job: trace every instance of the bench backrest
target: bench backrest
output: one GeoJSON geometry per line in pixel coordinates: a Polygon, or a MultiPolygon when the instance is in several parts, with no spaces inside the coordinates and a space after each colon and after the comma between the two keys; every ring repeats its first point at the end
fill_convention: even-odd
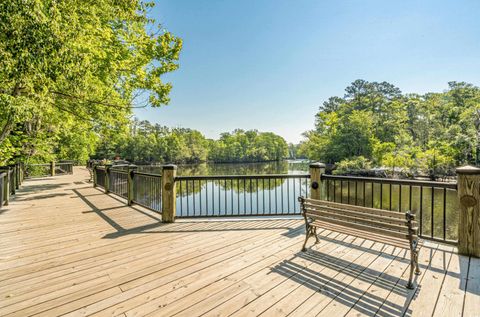
{"type": "Polygon", "coordinates": [[[405,213],[344,204],[321,200],[317,200],[301,197],[299,197],[304,217],[327,222],[343,226],[398,238],[411,239],[417,237],[417,223],[414,215],[409,212],[405,213]]]}

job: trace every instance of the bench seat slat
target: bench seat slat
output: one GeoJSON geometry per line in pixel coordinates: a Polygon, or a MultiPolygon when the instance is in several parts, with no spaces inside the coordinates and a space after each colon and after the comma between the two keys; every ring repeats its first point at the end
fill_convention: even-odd
{"type": "Polygon", "coordinates": [[[405,220],[405,212],[398,212],[394,211],[384,210],[373,208],[354,205],[343,204],[339,203],[321,200],[316,200],[308,198],[305,198],[305,203],[313,205],[320,206],[324,205],[336,208],[351,210],[359,212],[363,212],[367,214],[372,214],[385,216],[400,219],[405,220]]]}
{"type": "Polygon", "coordinates": [[[331,230],[332,231],[349,235],[365,239],[394,246],[404,249],[409,249],[410,247],[409,241],[405,239],[401,239],[374,233],[367,231],[349,227],[334,224],[330,222],[315,220],[313,225],[323,229],[331,230]]]}
{"type": "Polygon", "coordinates": [[[338,213],[322,209],[318,209],[312,210],[307,207],[306,212],[307,217],[311,216],[313,217],[317,215],[325,218],[338,220],[345,221],[349,223],[356,223],[370,227],[374,228],[378,228],[388,230],[395,232],[403,233],[404,235],[408,235],[408,228],[406,225],[402,226],[394,224],[378,221],[374,219],[370,219],[355,217],[355,216],[338,213]]]}
{"type": "Polygon", "coordinates": [[[309,214],[308,216],[316,220],[324,221],[333,223],[341,226],[350,227],[368,232],[377,233],[387,236],[403,239],[408,239],[408,235],[404,233],[399,232],[372,226],[358,223],[353,223],[349,221],[339,220],[341,219],[335,219],[316,214],[309,214]]]}
{"type": "MultiPolygon", "coordinates": [[[[356,216],[354,217],[363,218],[377,220],[383,222],[394,224],[396,224],[401,227],[406,227],[408,223],[404,216],[403,219],[399,219],[396,217],[392,217],[380,215],[372,214],[361,212],[355,210],[351,210],[343,208],[332,207],[327,205],[316,205],[305,203],[306,209],[319,210],[324,210],[329,212],[342,214],[356,216]]],[[[412,225],[416,226],[416,222],[412,221],[412,225]]]]}

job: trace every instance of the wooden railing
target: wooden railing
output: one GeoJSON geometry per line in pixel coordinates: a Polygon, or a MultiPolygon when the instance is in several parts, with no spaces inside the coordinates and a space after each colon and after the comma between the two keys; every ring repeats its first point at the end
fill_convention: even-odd
{"type": "Polygon", "coordinates": [[[0,208],[9,204],[10,197],[14,195],[19,188],[23,181],[27,178],[45,177],[58,175],[73,174],[74,161],[64,161],[62,162],[52,162],[44,164],[27,164],[19,163],[6,166],[0,166],[0,208]]]}
{"type": "Polygon", "coordinates": [[[103,187],[106,193],[111,192],[127,199],[128,204],[136,203],[161,213],[163,222],[172,222],[178,217],[253,216],[284,215],[297,215],[301,213],[296,197],[303,196],[348,204],[366,206],[402,212],[411,211],[417,215],[420,226],[419,231],[421,237],[448,243],[458,243],[465,254],[480,253],[480,215],[480,169],[470,167],[458,170],[459,179],[466,179],[460,184],[453,183],[326,175],[324,165],[317,163],[310,165],[310,173],[303,175],[232,175],[210,176],[176,176],[176,166],[168,165],[163,167],[162,175],[137,172],[134,166],[123,167],[121,172],[110,166],[104,167],[94,166],[94,185],[103,187]]]}
{"type": "Polygon", "coordinates": [[[56,162],[53,161],[49,163],[33,164],[29,164],[25,165],[25,178],[33,178],[53,176],[60,175],[64,175],[73,174],[74,161],[56,162]]]}
{"type": "Polygon", "coordinates": [[[19,164],[15,164],[7,166],[0,166],[0,208],[9,204],[10,197],[16,194],[16,190],[19,188],[24,179],[24,168],[22,164],[18,163],[19,164]]]}

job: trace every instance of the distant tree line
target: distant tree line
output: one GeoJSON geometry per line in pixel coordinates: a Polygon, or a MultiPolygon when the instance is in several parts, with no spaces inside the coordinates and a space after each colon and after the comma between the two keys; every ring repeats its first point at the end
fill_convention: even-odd
{"type": "Polygon", "coordinates": [[[385,167],[391,170],[411,174],[428,174],[433,177],[451,172],[455,166],[469,163],[473,164],[478,163],[480,152],[480,88],[464,82],[450,82],[446,91],[440,93],[412,94],[402,94],[399,88],[386,82],[370,82],[363,80],[357,80],[345,89],[344,97],[332,97],[325,101],[316,115],[315,129],[305,133],[305,139],[297,151],[310,159],[337,164],[343,173],[349,170],[376,167],[385,167]]]}
{"type": "Polygon", "coordinates": [[[110,159],[117,156],[132,162],[146,162],[195,163],[208,161],[217,162],[244,162],[277,161],[288,157],[289,153],[287,143],[282,137],[270,132],[260,132],[256,130],[245,131],[238,129],[230,133],[222,133],[218,140],[207,139],[203,134],[196,130],[185,128],[169,128],[156,124],[152,124],[148,121],[140,121],[135,119],[131,123],[129,129],[113,138],[102,139],[99,144],[93,157],[110,159]]]}

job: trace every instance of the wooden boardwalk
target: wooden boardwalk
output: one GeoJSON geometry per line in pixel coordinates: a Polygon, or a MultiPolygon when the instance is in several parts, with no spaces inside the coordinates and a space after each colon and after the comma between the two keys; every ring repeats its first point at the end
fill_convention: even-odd
{"type": "Polygon", "coordinates": [[[303,221],[296,219],[275,219],[228,221],[185,220],[170,224],[161,224],[158,214],[138,207],[126,207],[122,199],[104,194],[87,182],[88,174],[85,169],[76,168],[74,175],[26,181],[13,202],[0,212],[0,316],[91,316],[258,316],[460,316],[480,316],[480,259],[456,255],[454,247],[429,243],[419,252],[422,274],[418,278],[418,288],[414,291],[405,289],[409,253],[388,246],[327,231],[321,232],[321,242],[306,253],[299,252],[304,235],[303,221]]]}

